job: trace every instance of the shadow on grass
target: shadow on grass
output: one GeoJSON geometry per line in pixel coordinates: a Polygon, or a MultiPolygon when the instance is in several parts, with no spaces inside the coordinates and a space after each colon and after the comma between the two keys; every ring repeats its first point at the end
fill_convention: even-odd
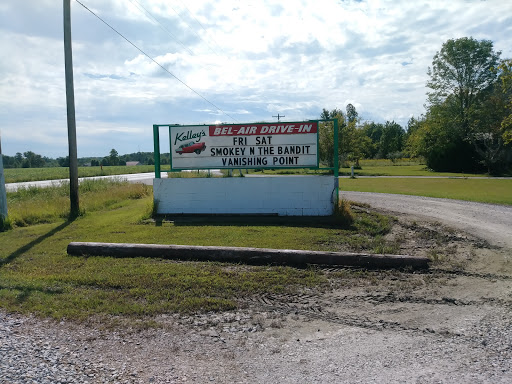
{"type": "Polygon", "coordinates": [[[16,296],[15,300],[17,304],[21,304],[27,300],[32,293],[37,292],[52,295],[62,294],[64,292],[62,288],[42,287],[25,286],[17,285],[10,286],[6,285],[0,285],[0,290],[5,289],[11,291],[20,291],[16,296]]]}
{"type": "Polygon", "coordinates": [[[71,224],[75,220],[70,219],[53,229],[47,233],[40,236],[34,240],[15,251],[0,261],[0,267],[13,261],[24,253],[28,251],[35,246],[39,244],[46,239],[51,237],[71,224]]]}
{"type": "Polygon", "coordinates": [[[163,222],[171,222],[176,226],[264,226],[277,227],[281,226],[285,227],[320,228],[354,229],[353,226],[345,224],[339,217],[333,216],[292,216],[248,215],[159,215],[154,219],[155,226],[161,226],[163,222]]]}

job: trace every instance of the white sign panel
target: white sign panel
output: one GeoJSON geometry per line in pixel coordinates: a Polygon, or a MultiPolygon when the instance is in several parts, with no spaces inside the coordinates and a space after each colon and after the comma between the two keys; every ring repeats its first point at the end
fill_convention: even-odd
{"type": "Polygon", "coordinates": [[[170,136],[172,165],[172,170],[203,169],[269,168],[318,168],[318,122],[258,124],[222,125],[202,126],[171,126],[171,132],[170,136]]]}

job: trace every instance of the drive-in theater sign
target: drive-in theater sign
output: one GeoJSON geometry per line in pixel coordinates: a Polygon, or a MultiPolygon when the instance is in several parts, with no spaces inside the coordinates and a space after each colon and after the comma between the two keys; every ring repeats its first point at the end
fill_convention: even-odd
{"type": "Polygon", "coordinates": [[[209,125],[153,125],[155,156],[154,198],[157,214],[265,214],[313,216],[332,214],[338,197],[338,158],[334,155],[334,168],[319,168],[319,124],[334,124],[334,153],[337,153],[337,120],[319,121],[237,124],[209,125]],[[171,172],[207,169],[267,169],[290,168],[331,169],[335,177],[314,175],[302,176],[271,176],[267,175],[220,178],[213,177],[199,178],[161,178],[159,129],[163,127],[169,128],[169,136],[171,172]]]}
{"type": "Polygon", "coordinates": [[[171,152],[171,164],[173,170],[209,169],[266,168],[314,168],[318,167],[318,122],[264,124],[194,126],[171,126],[170,132],[171,152]]]}

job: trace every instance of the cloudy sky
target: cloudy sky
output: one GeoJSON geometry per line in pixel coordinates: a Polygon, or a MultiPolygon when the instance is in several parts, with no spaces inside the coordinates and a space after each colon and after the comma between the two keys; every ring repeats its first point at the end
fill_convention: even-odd
{"type": "MultiPolygon", "coordinates": [[[[512,0],[469,1],[283,0],[79,0],[159,64],[153,62],[75,0],[71,0],[74,76],[78,156],[106,156],[113,147],[121,154],[153,150],[152,124],[177,123],[181,124],[238,123],[276,120],[272,116],[282,114],[287,122],[319,118],[322,109],[344,108],[349,103],[355,105],[362,120],[381,122],[393,119],[405,127],[409,118],[424,113],[426,73],[434,55],[447,39],[467,36],[492,40],[496,50],[502,51],[502,58],[512,58],[512,0]]],[[[3,50],[0,65],[0,127],[3,154],[9,155],[30,150],[48,157],[66,156],[68,150],[64,66],[62,0],[0,0],[0,44],[3,50]]]]}

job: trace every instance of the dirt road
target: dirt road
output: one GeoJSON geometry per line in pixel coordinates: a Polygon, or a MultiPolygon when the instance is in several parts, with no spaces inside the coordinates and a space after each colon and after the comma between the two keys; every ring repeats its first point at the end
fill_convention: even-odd
{"type": "Polygon", "coordinates": [[[396,213],[405,214],[411,217],[419,217],[430,220],[438,221],[448,226],[457,228],[483,238],[495,246],[512,248],[512,206],[508,206],[478,203],[456,200],[391,194],[342,191],[340,196],[347,200],[370,204],[373,207],[396,213]]]}

